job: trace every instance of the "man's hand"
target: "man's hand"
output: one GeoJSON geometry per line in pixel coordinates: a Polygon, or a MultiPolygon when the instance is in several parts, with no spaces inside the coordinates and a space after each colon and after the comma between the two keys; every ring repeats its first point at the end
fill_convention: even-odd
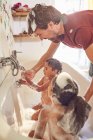
{"type": "Polygon", "coordinates": [[[31,80],[34,78],[36,72],[33,70],[28,70],[26,71],[21,73],[21,77],[24,79],[27,78],[31,80]]]}

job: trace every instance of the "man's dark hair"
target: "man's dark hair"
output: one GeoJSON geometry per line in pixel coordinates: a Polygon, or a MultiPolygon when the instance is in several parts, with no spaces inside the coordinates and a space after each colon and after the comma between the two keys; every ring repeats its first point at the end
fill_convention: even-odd
{"type": "MultiPolygon", "coordinates": [[[[28,26],[28,30],[29,32],[29,27],[31,27],[31,21],[32,23],[34,19],[37,27],[38,28],[43,29],[47,29],[48,25],[48,24],[51,20],[54,24],[58,24],[61,20],[61,14],[57,9],[52,6],[48,6],[39,4],[36,4],[35,7],[34,6],[29,14],[28,26]],[[33,17],[32,12],[33,10],[35,14],[35,17],[33,17]]],[[[31,28],[30,29],[31,31],[31,28]]]]}
{"type": "Polygon", "coordinates": [[[62,70],[62,63],[56,59],[52,58],[50,58],[46,60],[47,64],[53,69],[51,70],[57,70],[58,72],[57,73],[61,72],[62,70]]]}

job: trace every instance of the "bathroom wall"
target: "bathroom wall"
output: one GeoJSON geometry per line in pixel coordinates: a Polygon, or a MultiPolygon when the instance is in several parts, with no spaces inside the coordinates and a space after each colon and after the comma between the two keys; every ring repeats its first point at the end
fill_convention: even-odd
{"type": "MultiPolygon", "coordinates": [[[[23,52],[20,54],[18,54],[18,59],[23,66],[27,69],[31,68],[37,61],[46,50],[47,50],[50,42],[46,41],[38,42],[29,42],[31,43],[25,42],[18,42],[20,43],[14,42],[13,33],[13,28],[15,28],[15,29],[19,27],[16,26],[16,28],[13,26],[13,24],[14,22],[11,13],[11,5],[19,1],[9,0],[0,0],[0,61],[2,57],[9,57],[11,54],[12,50],[15,50],[23,52]],[[33,53],[34,51],[35,53],[35,54],[33,53]],[[38,45],[38,49],[37,47],[38,45]],[[34,46],[36,47],[33,47],[34,46]]],[[[2,63],[0,63],[0,104],[0,109],[2,113],[6,118],[7,121],[10,126],[14,121],[13,119],[14,111],[15,110],[17,116],[16,116],[19,122],[20,123],[21,123],[20,108],[19,108],[17,95],[18,93],[20,97],[20,101],[22,101],[22,104],[24,108],[31,107],[37,102],[37,104],[40,100],[40,95],[28,88],[24,87],[17,89],[15,85],[15,81],[20,77],[20,72],[18,76],[19,77],[13,77],[12,74],[11,68],[10,66],[2,67],[2,63]],[[14,96],[15,95],[17,96],[14,96]]],[[[31,6],[33,6],[37,3],[43,3],[43,1],[42,0],[40,1],[31,1],[31,2],[31,6]]],[[[55,2],[53,1],[49,0],[44,2],[47,4],[52,4],[55,2]]],[[[22,1],[21,0],[22,4],[26,4],[30,3],[30,1],[22,1]]],[[[41,74],[39,74],[38,79],[37,77],[35,81],[39,81],[38,80],[41,76],[41,74]]],[[[41,71],[40,73],[42,73],[41,71]]]]}
{"type": "MultiPolygon", "coordinates": [[[[10,8],[6,0],[2,0],[4,1],[0,1],[0,62],[3,56],[4,57],[9,57],[11,53],[12,48],[14,40],[13,39],[12,32],[11,28],[12,20],[10,12],[10,8]]],[[[0,63],[0,76],[1,74],[0,79],[0,87],[3,85],[4,81],[6,78],[10,70],[10,67],[2,67],[2,63],[0,63]]]]}
{"type": "Polygon", "coordinates": [[[13,34],[11,24],[12,26],[12,21],[11,8],[9,2],[10,1],[5,0],[1,0],[0,3],[0,110],[2,113],[5,118],[6,116],[6,121],[10,124],[14,123],[13,122],[13,115],[15,106],[14,105],[15,101],[14,103],[13,99],[14,101],[13,97],[14,97],[11,91],[11,85],[12,87],[15,82],[15,78],[12,75],[11,66],[2,66],[2,58],[5,58],[10,56],[12,52],[14,43],[13,34]]]}

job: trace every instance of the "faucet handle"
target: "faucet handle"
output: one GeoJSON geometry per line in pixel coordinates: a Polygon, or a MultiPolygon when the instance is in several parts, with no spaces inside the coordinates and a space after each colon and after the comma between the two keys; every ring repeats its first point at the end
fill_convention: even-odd
{"type": "Polygon", "coordinates": [[[12,50],[12,55],[10,55],[16,58],[17,57],[17,53],[23,53],[20,51],[12,50]]]}

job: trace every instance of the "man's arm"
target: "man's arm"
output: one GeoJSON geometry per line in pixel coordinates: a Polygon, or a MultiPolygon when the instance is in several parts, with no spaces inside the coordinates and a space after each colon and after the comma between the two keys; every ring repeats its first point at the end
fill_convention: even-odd
{"type": "Polygon", "coordinates": [[[46,53],[42,56],[38,62],[32,69],[34,69],[36,72],[40,70],[44,65],[45,61],[49,58],[53,56],[59,46],[59,43],[56,43],[52,42],[49,48],[46,53]]]}
{"type": "Polygon", "coordinates": [[[93,94],[93,79],[92,77],[92,81],[84,97],[87,102],[89,101],[93,94]]]}
{"type": "Polygon", "coordinates": [[[91,62],[93,63],[93,43],[85,50],[86,54],[91,62]]]}
{"type": "MultiPolygon", "coordinates": [[[[56,43],[52,42],[49,48],[45,54],[43,55],[35,66],[29,70],[25,71],[25,76],[26,76],[31,79],[35,76],[35,75],[44,65],[45,61],[49,58],[53,56],[53,55],[56,51],[59,46],[60,43],[56,43]]],[[[24,74],[23,72],[22,74],[24,74]]]]}
{"type": "MultiPolygon", "coordinates": [[[[86,101],[89,101],[93,94],[93,79],[92,77],[92,81],[84,97],[85,97],[86,101]]],[[[93,42],[85,51],[90,61],[93,63],[93,42]]]]}

